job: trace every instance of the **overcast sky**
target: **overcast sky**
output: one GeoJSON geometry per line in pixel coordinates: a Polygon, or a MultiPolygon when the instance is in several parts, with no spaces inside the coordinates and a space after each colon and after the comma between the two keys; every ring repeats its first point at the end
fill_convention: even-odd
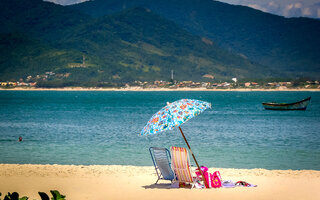
{"type": "MultiPolygon", "coordinates": [[[[231,4],[248,6],[257,9],[267,12],[287,17],[300,17],[300,16],[316,18],[320,18],[320,0],[218,0],[224,2],[231,4]]],[[[88,0],[46,0],[51,1],[63,5],[68,5],[83,2],[88,0]]]]}
{"type": "Polygon", "coordinates": [[[219,1],[237,5],[243,5],[247,6],[267,12],[288,17],[298,17],[302,16],[307,17],[320,18],[320,0],[219,0],[219,1]]]}

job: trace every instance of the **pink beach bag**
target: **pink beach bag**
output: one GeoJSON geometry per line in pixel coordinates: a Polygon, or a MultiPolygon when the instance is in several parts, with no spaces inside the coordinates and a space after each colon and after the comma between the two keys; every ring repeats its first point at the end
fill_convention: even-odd
{"type": "Polygon", "coordinates": [[[210,183],[211,187],[216,188],[220,188],[222,185],[222,181],[221,176],[219,171],[216,171],[212,174],[210,174],[210,183]]]}
{"type": "MultiPolygon", "coordinates": [[[[208,184],[209,188],[220,188],[222,185],[222,181],[221,176],[219,171],[215,171],[214,173],[210,173],[208,172],[208,168],[204,166],[201,166],[201,171],[202,171],[205,178],[208,184]]],[[[201,174],[199,170],[195,170],[197,171],[195,172],[199,180],[202,180],[201,174]]]]}
{"type": "MultiPolygon", "coordinates": [[[[211,188],[210,177],[210,173],[208,173],[208,168],[205,166],[201,166],[201,168],[200,168],[208,184],[209,188],[211,188]]],[[[197,176],[198,180],[202,180],[202,176],[200,171],[197,169],[195,172],[197,176]]]]}

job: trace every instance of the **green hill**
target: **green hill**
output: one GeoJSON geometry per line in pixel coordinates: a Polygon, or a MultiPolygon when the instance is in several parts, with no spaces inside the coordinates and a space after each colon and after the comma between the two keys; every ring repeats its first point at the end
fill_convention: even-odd
{"type": "Polygon", "coordinates": [[[141,6],[151,9],[156,13],[176,23],[193,34],[208,38],[220,46],[238,54],[240,54],[255,62],[259,63],[271,69],[279,70],[292,77],[303,76],[310,76],[316,78],[320,78],[320,21],[315,19],[303,18],[286,18],[262,12],[248,7],[231,5],[217,1],[207,0],[160,0],[97,0],[93,1],[89,1],[69,7],[86,13],[92,16],[97,17],[121,11],[132,7],[141,6]]]}
{"type": "Polygon", "coordinates": [[[137,80],[169,80],[170,71],[174,69],[177,80],[206,80],[202,76],[206,74],[214,75],[218,80],[229,79],[233,77],[244,78],[261,78],[270,77],[272,72],[262,66],[252,62],[242,56],[233,54],[223,49],[207,38],[195,36],[181,28],[177,24],[162,17],[145,8],[134,8],[108,16],[92,18],[77,11],[73,11],[69,8],[37,0],[32,0],[27,4],[22,1],[15,0],[9,1],[5,0],[0,3],[2,8],[7,8],[5,12],[0,13],[1,22],[0,37],[1,54],[0,59],[0,77],[1,81],[25,79],[27,76],[38,77],[33,79],[44,85],[64,86],[69,85],[108,85],[115,82],[122,83],[137,80]],[[44,82],[42,75],[46,72],[52,72],[59,76],[46,77],[44,82]],[[19,15],[10,15],[18,11],[19,15]],[[86,59],[83,64],[83,55],[86,59]]]}
{"type": "Polygon", "coordinates": [[[260,66],[252,63],[248,60],[233,54],[222,49],[208,41],[192,35],[182,29],[175,24],[143,8],[134,8],[115,15],[102,17],[82,26],[79,26],[77,30],[72,29],[66,35],[58,44],[65,48],[71,49],[75,48],[95,57],[92,61],[95,66],[113,76],[124,78],[126,80],[145,80],[168,79],[171,69],[177,72],[176,79],[183,80],[200,80],[204,74],[212,74],[220,78],[230,78],[235,76],[243,78],[246,77],[265,76],[266,70],[260,66]]]}
{"type": "Polygon", "coordinates": [[[23,32],[21,33],[27,34],[36,38],[40,38],[47,41],[53,41],[62,36],[65,29],[74,27],[86,22],[90,20],[90,16],[85,14],[53,3],[45,2],[41,0],[30,0],[26,1],[22,0],[0,0],[0,7],[1,10],[0,15],[0,33],[23,32]]]}

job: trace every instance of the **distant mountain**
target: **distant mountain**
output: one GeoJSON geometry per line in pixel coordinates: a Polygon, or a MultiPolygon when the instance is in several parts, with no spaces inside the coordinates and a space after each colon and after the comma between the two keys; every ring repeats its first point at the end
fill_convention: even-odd
{"type": "Polygon", "coordinates": [[[60,69],[63,65],[64,66],[71,61],[79,61],[82,56],[81,52],[68,51],[54,48],[38,40],[20,33],[10,33],[6,34],[0,34],[0,81],[6,81],[13,80],[17,81],[21,78],[25,78],[30,75],[43,74],[48,71],[60,69]]]}
{"type": "MultiPolygon", "coordinates": [[[[175,78],[179,80],[205,80],[202,75],[209,74],[214,75],[218,80],[229,79],[233,77],[244,78],[263,78],[272,76],[272,72],[261,65],[254,63],[240,55],[236,55],[221,48],[209,39],[204,37],[195,36],[181,28],[177,24],[162,17],[145,8],[133,8],[108,16],[93,18],[78,11],[72,11],[70,7],[65,7],[37,0],[32,0],[27,4],[23,1],[14,0],[8,1],[3,0],[0,4],[1,8],[7,8],[0,15],[2,24],[0,31],[0,79],[3,80],[24,78],[29,75],[35,77],[49,71],[59,74],[60,78],[54,77],[46,79],[57,85],[101,85],[112,82],[129,82],[135,80],[168,80],[171,70],[175,71],[175,78]],[[12,14],[20,12],[16,15],[12,14]]],[[[285,74],[276,73],[280,76],[284,76],[285,74]]]]}
{"type": "Polygon", "coordinates": [[[90,17],[86,14],[58,5],[40,0],[30,0],[26,1],[22,0],[0,0],[0,32],[3,33],[18,32],[22,32],[31,35],[35,37],[40,37],[46,40],[55,40],[62,35],[65,29],[74,27],[79,25],[79,24],[87,22],[90,17]]]}
{"type": "Polygon", "coordinates": [[[38,74],[43,74],[47,71],[61,69],[68,65],[68,63],[81,62],[83,53],[76,50],[68,51],[62,49],[58,47],[56,49],[53,45],[57,39],[63,37],[63,33],[65,29],[74,27],[86,22],[91,18],[88,15],[57,5],[39,0],[30,0],[26,1],[20,0],[0,0],[0,7],[1,10],[0,15],[0,81],[17,80],[21,78],[25,78],[30,75],[34,76],[38,74]]]}
{"type": "Polygon", "coordinates": [[[262,66],[252,63],[248,60],[224,50],[215,45],[209,40],[192,35],[182,29],[175,24],[159,16],[144,8],[134,8],[115,15],[102,17],[67,33],[59,45],[65,48],[75,48],[97,57],[93,60],[101,60],[95,65],[104,66],[112,66],[108,68],[113,76],[118,75],[126,80],[153,80],[161,78],[168,78],[171,70],[176,71],[176,78],[180,80],[200,80],[204,74],[212,74],[219,78],[231,78],[235,76],[240,78],[257,76],[262,77],[267,76],[266,71],[262,66]]]}
{"type": "Polygon", "coordinates": [[[105,15],[109,15],[122,10],[138,6],[143,6],[168,19],[173,21],[190,32],[199,36],[208,38],[216,44],[260,64],[266,66],[270,69],[277,69],[291,76],[308,76],[320,78],[320,20],[305,18],[286,18],[266,13],[243,6],[237,6],[210,0],[108,0],[94,0],[75,5],[69,7],[86,13],[92,16],[97,17],[105,15]]]}

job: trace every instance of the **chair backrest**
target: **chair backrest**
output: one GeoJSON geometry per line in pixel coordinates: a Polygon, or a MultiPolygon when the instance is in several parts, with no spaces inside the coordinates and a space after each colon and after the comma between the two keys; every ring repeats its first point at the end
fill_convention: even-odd
{"type": "Polygon", "coordinates": [[[169,150],[165,148],[154,147],[150,147],[149,150],[157,173],[159,178],[167,180],[173,180],[174,178],[174,174],[172,170],[170,164],[171,166],[170,161],[171,159],[169,150]],[[160,173],[159,173],[157,169],[159,169],[160,173]]]}
{"type": "Polygon", "coordinates": [[[171,166],[179,182],[193,183],[194,182],[193,178],[191,174],[191,167],[190,163],[189,154],[186,148],[180,147],[172,147],[170,148],[172,161],[171,166]]]}

